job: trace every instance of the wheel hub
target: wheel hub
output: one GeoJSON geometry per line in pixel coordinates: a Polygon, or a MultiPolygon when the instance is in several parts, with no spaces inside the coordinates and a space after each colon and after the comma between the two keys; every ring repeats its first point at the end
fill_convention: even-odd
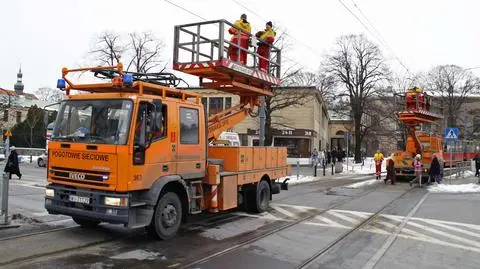
{"type": "Polygon", "coordinates": [[[167,204],[164,208],[162,214],[162,224],[163,222],[164,226],[169,227],[174,226],[177,220],[177,211],[175,207],[171,204],[167,204]]]}

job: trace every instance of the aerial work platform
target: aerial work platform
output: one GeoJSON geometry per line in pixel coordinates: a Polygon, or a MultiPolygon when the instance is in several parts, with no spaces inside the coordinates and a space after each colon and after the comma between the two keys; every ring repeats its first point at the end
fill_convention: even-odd
{"type": "Polygon", "coordinates": [[[238,29],[236,35],[232,35],[227,32],[234,25],[224,20],[211,21],[175,26],[173,69],[200,77],[200,85],[207,88],[217,89],[242,96],[272,96],[271,87],[280,85],[280,74],[281,50],[269,44],[270,52],[267,60],[269,67],[266,72],[259,69],[259,59],[265,59],[256,52],[257,43],[263,43],[250,33],[245,33],[238,29]],[[247,54],[247,63],[242,63],[239,57],[229,57],[232,51],[247,54]],[[251,45],[246,48],[240,44],[240,35],[249,39],[251,45]],[[238,38],[231,37],[238,36],[238,38]]]}

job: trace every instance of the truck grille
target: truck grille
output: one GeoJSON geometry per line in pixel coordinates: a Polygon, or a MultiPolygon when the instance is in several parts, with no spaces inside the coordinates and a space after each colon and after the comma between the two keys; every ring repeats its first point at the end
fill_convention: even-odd
{"type": "Polygon", "coordinates": [[[60,167],[51,167],[50,172],[51,179],[58,181],[64,182],[81,184],[85,184],[102,187],[107,187],[110,185],[103,182],[108,181],[110,177],[110,172],[104,172],[76,169],[60,167]]]}

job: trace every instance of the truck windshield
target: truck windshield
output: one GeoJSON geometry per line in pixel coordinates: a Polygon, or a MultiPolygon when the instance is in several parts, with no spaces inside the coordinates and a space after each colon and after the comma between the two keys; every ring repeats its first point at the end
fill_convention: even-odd
{"type": "Polygon", "coordinates": [[[102,144],[126,144],[127,141],[133,104],[131,100],[124,100],[118,99],[116,100],[68,100],[62,102],[56,122],[52,137],[52,141],[61,141],[102,144]]]}

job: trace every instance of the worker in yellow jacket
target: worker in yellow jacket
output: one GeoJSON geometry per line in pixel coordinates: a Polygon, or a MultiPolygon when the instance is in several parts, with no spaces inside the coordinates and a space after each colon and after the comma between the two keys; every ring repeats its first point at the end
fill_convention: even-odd
{"type": "Polygon", "coordinates": [[[249,43],[251,28],[250,24],[247,20],[246,14],[242,14],[239,21],[238,19],[234,24],[234,27],[229,28],[229,33],[232,34],[231,42],[236,45],[230,45],[228,49],[229,58],[234,61],[238,61],[238,55],[240,54],[240,63],[246,66],[247,58],[247,52],[249,43]],[[238,32],[240,28],[241,32],[239,37],[238,32]],[[245,50],[239,49],[241,48],[245,49],[245,50]]]}
{"type": "Polygon", "coordinates": [[[375,175],[376,175],[376,179],[380,179],[381,177],[381,167],[384,157],[384,155],[380,152],[379,148],[376,153],[374,155],[375,166],[376,170],[375,175]]]}
{"type": "Polygon", "coordinates": [[[276,34],[276,32],[272,29],[273,25],[271,21],[270,21],[266,23],[266,27],[264,31],[260,31],[256,33],[256,37],[261,41],[257,44],[258,46],[257,53],[262,57],[259,57],[259,69],[264,72],[268,73],[269,63],[270,46],[273,44],[276,34]]]}

